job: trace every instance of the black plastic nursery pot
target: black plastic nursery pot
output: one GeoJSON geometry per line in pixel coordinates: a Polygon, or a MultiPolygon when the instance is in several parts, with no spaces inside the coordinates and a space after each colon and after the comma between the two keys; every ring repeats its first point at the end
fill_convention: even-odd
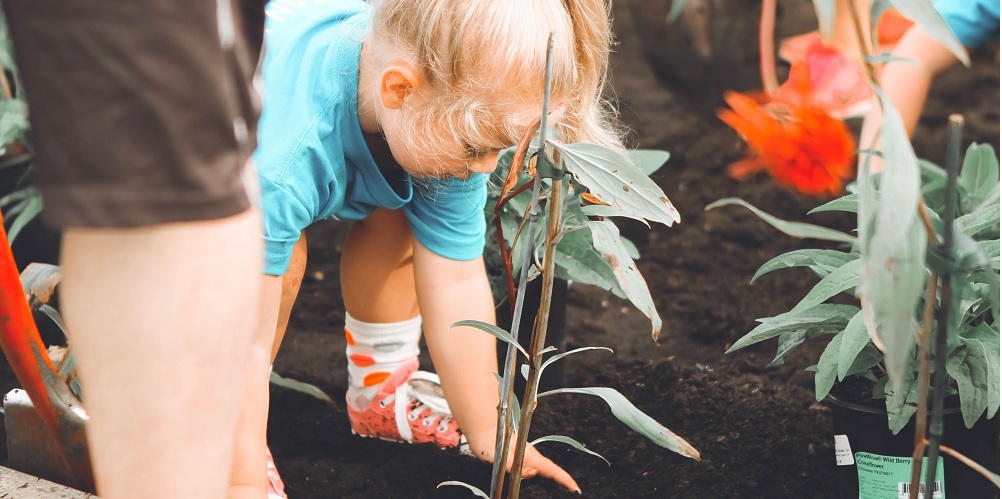
{"type": "MultiPolygon", "coordinates": [[[[558,350],[544,355],[544,361],[548,356],[567,350],[565,337],[568,281],[561,279],[555,279],[553,289],[545,346],[555,346],[558,350]]],[[[527,283],[523,311],[520,318],[519,333],[519,343],[526,351],[530,350],[531,339],[535,321],[539,311],[542,291],[542,279],[538,278],[527,283]]],[[[563,387],[564,371],[564,362],[558,361],[550,365],[544,370],[540,379],[539,392],[563,387]]],[[[497,308],[497,325],[506,330],[511,331],[512,319],[509,303],[506,298],[497,308]]],[[[515,377],[515,393],[521,400],[525,387],[525,379],[518,373],[515,377]]],[[[499,345],[499,365],[502,369],[505,356],[505,349],[499,345]]],[[[519,358],[519,364],[524,364],[524,358],[519,358]]]]}
{"type": "MultiPolygon", "coordinates": [[[[910,482],[915,425],[914,418],[895,436],[889,429],[887,413],[884,409],[852,402],[830,394],[826,399],[832,410],[837,472],[838,499],[907,499],[910,482]]],[[[981,464],[995,473],[999,473],[999,417],[987,420],[983,417],[970,429],[966,428],[959,408],[947,408],[944,415],[943,443],[981,464]]],[[[987,479],[953,457],[941,454],[937,468],[937,484],[933,499],[987,499],[999,497],[999,489],[987,479]]],[[[925,482],[925,466],[920,479],[925,482]]],[[[919,498],[924,498],[921,488],[919,498]]]]}

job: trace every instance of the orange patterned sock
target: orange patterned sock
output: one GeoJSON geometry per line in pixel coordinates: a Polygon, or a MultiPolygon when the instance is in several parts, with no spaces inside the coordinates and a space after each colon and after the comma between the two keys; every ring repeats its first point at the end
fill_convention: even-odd
{"type": "Polygon", "coordinates": [[[419,342],[421,331],[421,316],[400,322],[376,324],[359,321],[346,314],[345,332],[347,343],[346,349],[349,379],[348,400],[356,410],[363,410],[368,407],[383,381],[390,377],[395,370],[407,363],[416,359],[419,352],[419,342]]]}

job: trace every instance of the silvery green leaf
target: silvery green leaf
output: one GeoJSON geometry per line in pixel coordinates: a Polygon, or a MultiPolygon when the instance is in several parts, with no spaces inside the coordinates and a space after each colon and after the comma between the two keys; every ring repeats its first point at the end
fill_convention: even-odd
{"type": "Polygon", "coordinates": [[[563,235],[557,245],[555,256],[555,269],[557,277],[570,281],[593,285],[611,291],[620,296],[625,297],[613,272],[608,263],[594,247],[590,230],[581,230],[587,228],[583,226],[571,230],[563,235]]]}
{"type": "Polygon", "coordinates": [[[971,144],[964,157],[963,166],[958,179],[958,186],[966,192],[975,206],[988,197],[998,187],[1000,175],[999,170],[999,163],[992,146],[985,144],[971,144]]]}
{"type": "Polygon", "coordinates": [[[997,205],[993,207],[986,207],[986,209],[978,209],[971,213],[958,217],[955,221],[955,227],[958,228],[965,234],[972,237],[985,230],[990,229],[998,230],[1000,219],[1000,212],[997,205]]]}
{"type": "Polygon", "coordinates": [[[743,200],[736,198],[725,198],[712,203],[705,208],[706,211],[722,206],[733,205],[743,206],[750,210],[763,220],[779,230],[791,236],[799,238],[809,238],[848,243],[852,244],[856,243],[856,237],[825,227],[805,223],[784,221],[762,211],[743,200]]]}
{"type": "Polygon", "coordinates": [[[900,391],[895,393],[893,383],[889,382],[884,385],[885,405],[888,415],[888,422],[889,428],[895,436],[908,422],[917,410],[917,384],[914,370],[908,368],[900,380],[900,391]]]}
{"type": "Polygon", "coordinates": [[[6,144],[14,140],[22,137],[27,131],[29,127],[28,122],[28,110],[27,105],[24,101],[15,99],[16,100],[0,100],[0,145],[6,144]]]}
{"type": "Polygon", "coordinates": [[[820,357],[817,366],[817,371],[815,375],[815,384],[816,400],[820,402],[826,397],[833,387],[837,374],[839,354],[844,333],[840,332],[833,337],[820,357]]]}
{"type": "Polygon", "coordinates": [[[450,328],[461,327],[472,327],[488,333],[503,341],[508,344],[513,346],[527,358],[529,358],[528,354],[511,334],[503,329],[495,325],[486,322],[474,320],[464,320],[453,323],[450,328]]]}
{"type": "MultiPolygon", "coordinates": [[[[947,361],[947,372],[956,381],[960,392],[961,410],[966,427],[971,428],[988,406],[989,375],[988,356],[982,343],[975,339],[961,338],[963,346],[953,350],[950,354],[947,361]]],[[[996,392],[998,387],[995,382],[996,392]]]]}
{"type": "Polygon", "coordinates": [[[591,217],[600,217],[604,218],[611,217],[624,217],[633,219],[641,222],[650,227],[646,219],[639,215],[616,207],[604,205],[590,205],[583,207],[584,213],[591,217]]]}
{"type": "Polygon", "coordinates": [[[1000,242],[997,238],[992,240],[980,241],[976,242],[982,252],[988,260],[991,268],[997,271],[1000,270],[1000,242]]]}
{"type": "Polygon", "coordinates": [[[306,394],[318,399],[330,403],[334,403],[330,397],[317,387],[313,385],[292,379],[283,377],[274,372],[270,373],[270,383],[279,386],[306,394]]]}
{"type": "Polygon", "coordinates": [[[932,2],[925,0],[890,0],[891,4],[905,17],[914,21],[918,27],[945,47],[949,49],[965,66],[970,66],[970,58],[966,50],[934,7],[932,2]]]}
{"type": "Polygon", "coordinates": [[[645,175],[650,176],[666,164],[670,156],[669,152],[663,150],[645,149],[631,149],[627,151],[633,164],[642,171],[645,175]]]}
{"type": "Polygon", "coordinates": [[[491,499],[487,494],[480,489],[472,485],[459,481],[446,481],[439,484],[436,488],[440,488],[443,486],[458,486],[463,487],[471,491],[475,495],[483,499],[491,499]]]}
{"type": "Polygon", "coordinates": [[[845,377],[857,375],[861,375],[865,378],[871,380],[875,379],[870,370],[879,364],[883,359],[883,354],[871,344],[867,344],[854,360],[847,370],[845,377]]]}
{"type": "Polygon", "coordinates": [[[750,281],[753,283],[764,274],[780,269],[803,266],[809,267],[817,275],[823,278],[852,259],[857,259],[858,255],[835,250],[811,249],[794,250],[775,257],[764,264],[757,271],[750,281]]]}
{"type": "Polygon", "coordinates": [[[832,332],[839,331],[845,328],[851,318],[859,312],[859,308],[854,306],[823,303],[812,308],[787,312],[770,318],[758,319],[761,324],[734,343],[725,353],[730,353],[750,345],[782,334],[787,332],[809,327],[832,332]]]}
{"type": "Polygon", "coordinates": [[[986,323],[981,323],[975,328],[970,329],[964,336],[980,342],[984,349],[988,371],[987,381],[988,385],[986,392],[988,397],[986,418],[990,419],[994,417],[999,410],[1000,402],[1000,345],[999,332],[986,323]]]}
{"type": "Polygon", "coordinates": [[[644,413],[637,408],[619,392],[611,388],[603,387],[582,387],[580,388],[564,388],[547,391],[538,396],[542,397],[558,393],[579,393],[593,395],[601,398],[607,403],[615,416],[626,425],[658,445],[690,458],[700,460],[700,453],[685,441],[644,413]]]}
{"type": "Polygon", "coordinates": [[[858,212],[858,194],[852,193],[828,202],[809,211],[808,215],[822,212],[839,211],[854,213],[858,212]]]}
{"type": "Polygon", "coordinates": [[[24,227],[38,215],[42,210],[43,206],[42,197],[39,195],[27,198],[23,205],[20,206],[17,213],[14,217],[8,230],[8,241],[13,242],[24,227]]]}
{"type": "Polygon", "coordinates": [[[39,308],[39,311],[43,313],[51,319],[65,336],[66,330],[60,313],[56,309],[50,305],[46,304],[42,304],[39,308]]]}
{"type": "Polygon", "coordinates": [[[548,436],[541,437],[529,443],[530,446],[535,446],[539,443],[550,441],[563,443],[572,447],[578,450],[597,457],[601,459],[607,463],[611,467],[611,463],[601,455],[586,448],[583,444],[572,438],[561,435],[550,435],[548,436]]]}
{"type": "Polygon", "coordinates": [[[838,379],[844,379],[849,373],[850,368],[857,357],[863,350],[870,341],[869,335],[863,321],[863,315],[861,311],[853,316],[842,332],[843,335],[841,344],[838,354],[838,379]]]}
{"type": "Polygon", "coordinates": [[[895,393],[902,393],[900,381],[904,378],[905,364],[914,346],[914,313],[924,291],[926,236],[917,212],[920,190],[920,178],[917,160],[899,114],[879,88],[874,90],[881,100],[884,112],[881,134],[884,158],[884,166],[878,192],[873,192],[874,182],[862,176],[869,173],[863,170],[857,180],[861,185],[858,224],[863,267],[860,285],[860,298],[869,323],[875,325],[885,353],[886,367],[895,393]]]}
{"type": "Polygon", "coordinates": [[[657,342],[662,326],[662,321],[657,311],[645,280],[638,270],[623,243],[616,225],[608,221],[592,221],[587,224],[592,234],[593,245],[606,261],[615,276],[620,288],[637,309],[643,313],[652,321],[652,338],[657,342]]]}
{"type": "Polygon", "coordinates": [[[842,292],[847,291],[856,287],[860,280],[862,265],[859,260],[851,260],[840,267],[825,277],[811,289],[808,293],[792,310],[801,310],[809,308],[824,302],[828,299],[842,292]]]}
{"type": "Polygon", "coordinates": [[[605,147],[588,143],[564,144],[554,141],[548,141],[560,154],[567,169],[576,181],[586,186],[597,199],[615,208],[619,208],[650,221],[657,222],[669,226],[680,220],[677,211],[661,189],[627,158],[605,147]]]}

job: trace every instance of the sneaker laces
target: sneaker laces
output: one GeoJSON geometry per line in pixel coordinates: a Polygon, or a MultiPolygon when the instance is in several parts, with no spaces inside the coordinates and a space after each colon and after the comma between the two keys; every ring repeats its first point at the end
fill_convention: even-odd
{"type": "Polygon", "coordinates": [[[398,432],[403,441],[412,442],[411,422],[417,421],[421,416],[427,412],[422,421],[423,426],[430,427],[438,422],[436,430],[440,433],[447,431],[449,422],[453,419],[451,411],[442,391],[439,376],[433,373],[422,371],[416,371],[408,377],[407,381],[399,385],[392,396],[385,397],[379,402],[382,407],[386,407],[395,400],[394,414],[398,432]],[[408,409],[413,403],[413,408],[408,409]]]}

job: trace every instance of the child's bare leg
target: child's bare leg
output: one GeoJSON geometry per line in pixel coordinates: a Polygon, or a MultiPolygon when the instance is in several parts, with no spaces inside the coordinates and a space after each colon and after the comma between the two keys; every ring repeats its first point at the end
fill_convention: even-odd
{"type": "Polygon", "coordinates": [[[361,321],[372,323],[386,323],[402,321],[416,317],[419,312],[414,282],[412,237],[408,221],[402,212],[383,209],[377,209],[366,219],[353,223],[344,245],[341,262],[341,283],[346,311],[353,317],[361,321]]]}
{"type": "Polygon", "coordinates": [[[96,482],[103,498],[174,498],[179,496],[216,499],[225,495],[227,472],[232,462],[234,432],[243,391],[246,360],[257,306],[262,247],[259,212],[254,209],[220,220],[168,224],[139,228],[69,228],[65,232],[62,248],[63,282],[61,286],[62,306],[79,365],[90,422],[87,429],[96,482]]]}
{"type": "Polygon", "coordinates": [[[305,232],[295,246],[288,271],[282,276],[262,275],[262,310],[257,333],[248,365],[248,383],[237,429],[233,469],[231,473],[229,499],[256,499],[265,497],[267,484],[265,462],[267,421],[269,411],[270,369],[287,327],[291,311],[304,273],[306,261],[306,243],[305,232]]]}
{"type": "Polygon", "coordinates": [[[852,10],[854,9],[859,19],[866,51],[869,55],[873,53],[873,47],[870,24],[870,5],[873,0],[835,0],[836,9],[831,39],[825,41],[828,45],[838,50],[845,56],[853,60],[862,61],[863,53],[852,10]]]}

